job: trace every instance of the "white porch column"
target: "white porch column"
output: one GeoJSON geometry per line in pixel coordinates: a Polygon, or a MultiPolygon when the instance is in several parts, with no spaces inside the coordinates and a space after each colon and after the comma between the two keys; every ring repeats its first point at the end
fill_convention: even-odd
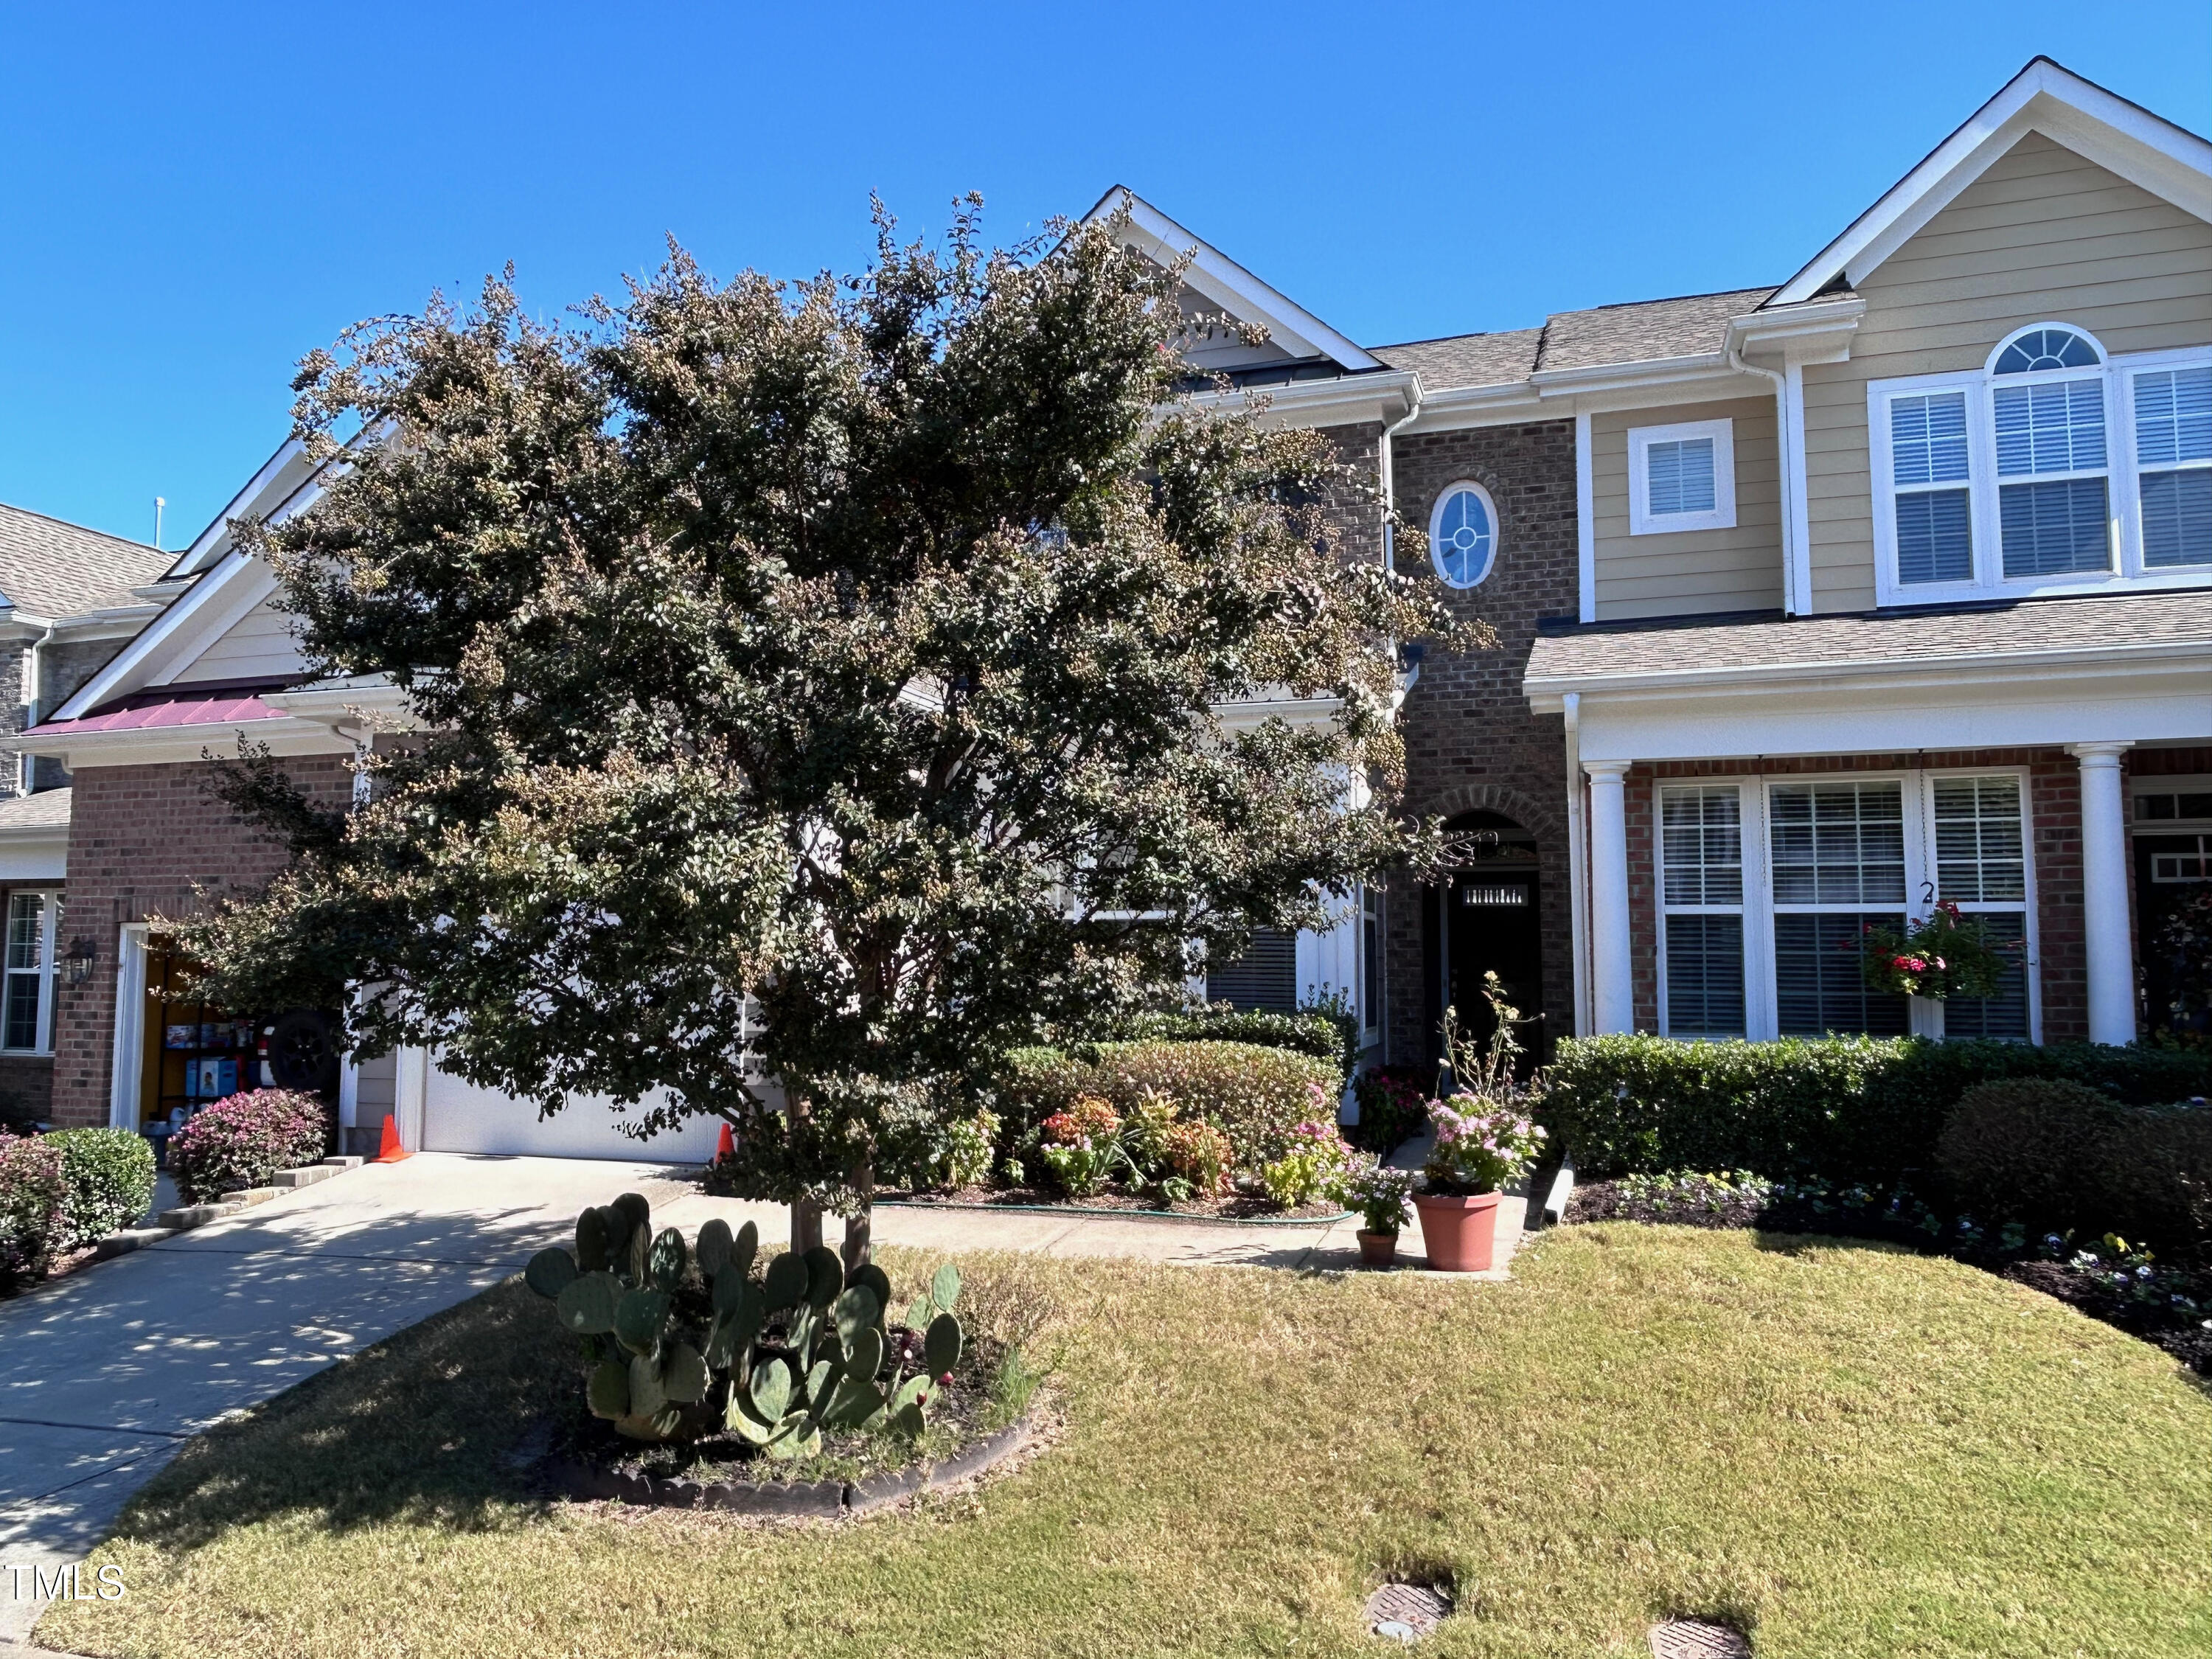
{"type": "Polygon", "coordinates": [[[2124,1045],[2136,1040],[2135,994],[2125,828],[2120,758],[2130,744],[2115,741],[2069,744],[2080,764],[2085,947],[2090,1041],[2124,1045]]]}
{"type": "Polygon", "coordinates": [[[1607,761],[1584,763],[1590,782],[1589,820],[1590,899],[1594,1028],[1597,1034],[1626,1033],[1635,1030],[1624,780],[1629,762],[1607,761]]]}

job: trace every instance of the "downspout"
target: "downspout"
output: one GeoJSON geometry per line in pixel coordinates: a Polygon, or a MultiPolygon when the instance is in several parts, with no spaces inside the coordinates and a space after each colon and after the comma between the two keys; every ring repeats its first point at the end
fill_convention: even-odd
{"type": "MultiPolygon", "coordinates": [[[[1378,459],[1382,501],[1382,567],[1386,573],[1395,569],[1395,546],[1392,520],[1395,517],[1395,474],[1393,445],[1395,434],[1419,416],[1424,392],[1417,373],[1410,377],[1408,410],[1400,420],[1386,423],[1380,437],[1378,459]]],[[[1386,1059],[1389,1053],[1388,995],[1382,987],[1370,987],[1382,1006],[1375,1012],[1374,1026],[1380,1035],[1379,1048],[1386,1059]]],[[[1364,952],[1365,917],[1363,895],[1354,900],[1355,952],[1364,952]]],[[[1368,1011],[1363,1007],[1359,1012],[1364,1025],[1368,1011]]],[[[1387,908],[1381,921],[1387,927],[1387,908]]],[[[1347,1096],[1352,1085],[1347,1080],[1347,1096]]]]}
{"type": "Polygon", "coordinates": [[[1569,692],[1563,696],[1570,872],[1572,982],[1576,1035],[1586,1034],[1594,1028],[1589,957],[1589,872],[1586,866],[1584,805],[1579,757],[1579,693],[1569,692]]]}
{"type": "Polygon", "coordinates": [[[1745,359],[1731,330],[1724,350],[1725,362],[1736,371],[1765,379],[1775,387],[1784,604],[1784,615],[1796,616],[1804,612],[1796,592],[1796,496],[1787,378],[1784,373],[1754,365],[1745,359]]]}
{"type": "MultiPolygon", "coordinates": [[[[40,636],[27,647],[21,675],[26,729],[44,719],[39,693],[42,672],[44,648],[53,641],[59,623],[56,621],[48,623],[40,636]]],[[[32,773],[35,777],[36,758],[24,757],[19,752],[16,758],[16,776],[9,781],[9,793],[24,796],[31,793],[24,777],[24,760],[30,758],[32,773]]]]}

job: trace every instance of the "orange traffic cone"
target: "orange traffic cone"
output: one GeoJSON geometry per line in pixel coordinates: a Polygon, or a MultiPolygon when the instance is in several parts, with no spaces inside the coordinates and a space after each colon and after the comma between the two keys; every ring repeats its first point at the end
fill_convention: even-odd
{"type": "Polygon", "coordinates": [[[735,1148],[732,1127],[726,1121],[720,1129],[716,1156],[717,1162],[733,1156],[735,1148]]]}
{"type": "Polygon", "coordinates": [[[412,1155],[403,1145],[398,1130],[396,1115],[386,1117],[383,1125],[380,1153],[374,1161],[381,1164],[389,1164],[401,1161],[412,1155]]]}

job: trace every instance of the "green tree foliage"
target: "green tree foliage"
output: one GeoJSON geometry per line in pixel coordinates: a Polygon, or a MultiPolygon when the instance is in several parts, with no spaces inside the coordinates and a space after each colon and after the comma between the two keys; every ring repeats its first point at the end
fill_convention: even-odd
{"type": "Polygon", "coordinates": [[[1265,927],[1315,926],[1326,902],[1434,836],[1395,819],[1394,639],[1486,640],[1449,622],[1427,586],[1346,556],[1340,526],[1380,514],[1323,439],[1180,394],[1178,276],[1117,247],[1106,224],[1001,252],[982,246],[971,201],[943,244],[902,243],[879,210],[878,261],[852,279],[711,281],[685,256],[560,326],[526,316],[507,280],[488,282],[478,306],[361,325],[302,366],[299,426],[334,465],[313,510],[258,536],[321,673],[387,677],[407,694],[413,738],[373,761],[373,801],[345,815],[317,812],[264,755],[232,768],[228,796],[289,836],[294,861],[264,893],[179,926],[233,1006],[339,1005],[345,985],[381,988],[347,1016],[358,1044],[436,1043],[458,1074],[557,1109],[573,1092],[611,1096],[642,1130],[710,1113],[734,1124],[757,1196],[864,1205],[871,1146],[887,1115],[935,1110],[972,1063],[1050,1030],[1117,1018],[1265,927]],[[1276,692],[1342,700],[1331,725],[1218,724],[1211,709],[1276,692]],[[1374,803],[1346,810],[1345,780],[1375,779],[1374,803]],[[781,1078],[795,1110],[773,1112],[760,1077],[781,1078]]]}

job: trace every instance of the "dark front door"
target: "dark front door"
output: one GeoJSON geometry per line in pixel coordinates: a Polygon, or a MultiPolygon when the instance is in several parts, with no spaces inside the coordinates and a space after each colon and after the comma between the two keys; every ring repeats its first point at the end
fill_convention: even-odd
{"type": "MultiPolygon", "coordinates": [[[[2203,1009],[2185,1008],[2177,1013],[2177,965],[2162,938],[2170,918],[2184,900],[2203,890],[2212,878],[2212,833],[2139,834],[2135,838],[2138,953],[2142,972],[2145,1023],[2148,1031],[2202,1034],[2212,1028],[2212,1020],[2203,1009]]],[[[2200,795],[2194,799],[2212,807],[2212,797],[2200,795]]]]}
{"type": "MultiPolygon", "coordinates": [[[[1540,1013],[1542,997],[1542,943],[1536,872],[1532,868],[1477,867],[1456,872],[1446,895],[1444,921],[1449,1003],[1458,1010],[1462,1029],[1479,1042],[1486,1043],[1496,1024],[1482,991],[1485,972],[1494,972],[1503,983],[1505,999],[1527,1019],[1540,1013]]],[[[1540,1052],[1540,1026],[1524,1024],[1517,1035],[1532,1055],[1540,1052]]]]}

